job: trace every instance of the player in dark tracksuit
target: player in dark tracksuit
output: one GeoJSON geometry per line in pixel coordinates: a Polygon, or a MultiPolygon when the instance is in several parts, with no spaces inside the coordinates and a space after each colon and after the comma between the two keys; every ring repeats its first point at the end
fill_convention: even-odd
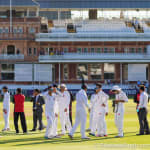
{"type": "Polygon", "coordinates": [[[69,92],[70,94],[70,99],[69,112],[69,117],[71,124],[72,125],[73,125],[72,118],[72,103],[74,100],[74,98],[71,92],[69,92]]]}

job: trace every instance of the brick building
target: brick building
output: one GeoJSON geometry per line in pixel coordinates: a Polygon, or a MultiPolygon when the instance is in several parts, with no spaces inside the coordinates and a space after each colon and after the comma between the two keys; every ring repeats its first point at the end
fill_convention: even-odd
{"type": "MultiPolygon", "coordinates": [[[[76,2],[76,8],[69,5],[58,6],[57,0],[53,1],[27,0],[23,2],[21,1],[13,0],[12,5],[12,11],[10,11],[9,0],[2,1],[0,3],[0,84],[23,85],[32,85],[34,84],[47,85],[51,83],[69,83],[74,84],[81,83],[82,75],[86,82],[91,84],[98,81],[104,83],[107,81],[114,83],[131,83],[139,80],[144,81],[150,80],[150,40],[149,42],[150,34],[150,30],[149,23],[147,18],[137,19],[139,18],[127,19],[124,18],[124,9],[122,9],[122,5],[126,6],[120,2],[117,6],[116,11],[120,11],[120,18],[113,18],[109,19],[104,17],[102,18],[98,17],[100,10],[96,9],[93,4],[91,8],[80,8],[81,4],[76,2]],[[79,18],[77,19],[72,19],[72,11],[78,11],[88,11],[88,19],[79,18]]],[[[142,10],[148,11],[146,5],[142,10]]],[[[103,9],[109,9],[104,5],[103,4],[103,9]]],[[[137,7],[139,7],[139,3],[137,3],[137,7]]],[[[98,6],[101,10],[100,4],[98,6]]],[[[90,1],[86,6],[89,5],[90,1]]]]}

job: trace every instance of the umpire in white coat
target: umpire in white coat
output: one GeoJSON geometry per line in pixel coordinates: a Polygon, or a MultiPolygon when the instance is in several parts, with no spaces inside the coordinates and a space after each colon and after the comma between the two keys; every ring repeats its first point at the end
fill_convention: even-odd
{"type": "Polygon", "coordinates": [[[10,95],[8,91],[8,89],[5,85],[2,90],[3,90],[4,95],[3,102],[3,115],[5,123],[5,126],[3,130],[1,131],[9,131],[10,130],[9,125],[9,120],[10,106],[10,95]]]}
{"type": "Polygon", "coordinates": [[[86,93],[87,91],[87,85],[82,85],[82,89],[76,94],[76,116],[75,123],[70,133],[69,132],[69,136],[72,140],[73,138],[73,136],[78,126],[81,124],[80,132],[81,132],[82,139],[90,139],[85,135],[86,121],[87,119],[86,106],[89,110],[90,112],[90,108],[88,104],[88,98],[86,93]]]}
{"type": "Polygon", "coordinates": [[[126,94],[122,91],[120,87],[116,85],[117,86],[113,86],[112,91],[113,94],[114,92],[115,96],[115,123],[118,130],[118,136],[115,137],[119,138],[124,136],[123,129],[124,113],[124,103],[127,102],[128,102],[128,98],[126,94]]]}

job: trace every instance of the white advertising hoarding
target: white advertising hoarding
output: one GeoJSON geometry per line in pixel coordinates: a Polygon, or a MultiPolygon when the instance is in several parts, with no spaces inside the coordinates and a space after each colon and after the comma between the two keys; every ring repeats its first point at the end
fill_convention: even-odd
{"type": "Polygon", "coordinates": [[[146,81],[146,70],[147,64],[128,64],[128,81],[136,81],[140,80],[141,81],[146,81]]]}

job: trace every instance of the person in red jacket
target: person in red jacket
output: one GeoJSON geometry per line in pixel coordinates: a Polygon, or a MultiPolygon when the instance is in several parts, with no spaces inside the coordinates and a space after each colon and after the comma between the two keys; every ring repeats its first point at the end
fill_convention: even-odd
{"type": "Polygon", "coordinates": [[[27,128],[25,116],[24,109],[24,105],[25,97],[22,93],[22,89],[20,88],[19,87],[16,91],[16,96],[15,94],[13,99],[14,107],[14,121],[15,129],[17,134],[19,133],[18,122],[19,117],[20,117],[22,129],[23,129],[23,133],[27,133],[27,128]]]}

